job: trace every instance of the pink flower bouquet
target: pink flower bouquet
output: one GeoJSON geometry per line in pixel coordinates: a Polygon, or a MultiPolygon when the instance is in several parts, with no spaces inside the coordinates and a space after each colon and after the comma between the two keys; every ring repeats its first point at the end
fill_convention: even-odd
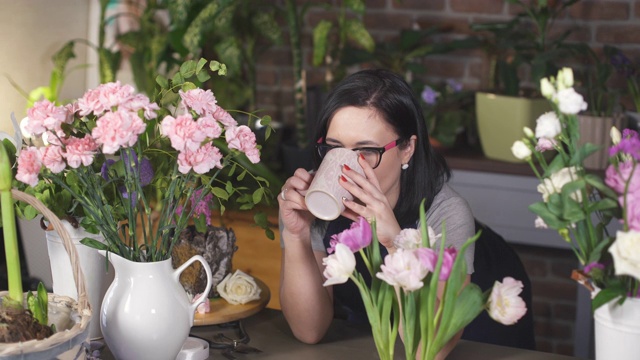
{"type": "MultiPolygon", "coordinates": [[[[255,135],[248,126],[238,124],[229,113],[219,106],[212,91],[201,89],[188,80],[204,81],[210,77],[204,60],[186,62],[172,80],[158,78],[159,87],[153,101],[143,94],[136,93],[132,87],[118,82],[102,84],[71,104],[58,106],[46,100],[35,103],[21,127],[30,138],[43,138],[43,146],[25,146],[18,154],[16,179],[33,188],[41,183],[53,184],[70,195],[75,207],[81,207],[87,225],[93,226],[105,236],[106,244],[88,239],[82,240],[85,245],[113,252],[127,259],[140,262],[165,260],[170,257],[173,246],[190,219],[207,212],[200,203],[206,199],[222,211],[231,195],[245,209],[251,208],[268,194],[267,181],[247,171],[238,160],[243,157],[253,163],[260,162],[260,154],[255,135]],[[258,189],[249,193],[246,186],[233,186],[234,175],[240,182],[247,174],[258,189]],[[143,231],[136,231],[135,224],[142,226],[143,231]]],[[[217,63],[211,61],[209,70],[215,71],[217,63]]]]}
{"type": "Polygon", "coordinates": [[[445,248],[444,234],[439,251],[432,248],[431,240],[435,241],[433,230],[426,226],[425,213],[421,209],[421,229],[404,229],[395,240],[398,250],[382,259],[375,229],[375,222],[371,225],[362,217],[348,229],[332,238],[331,254],[322,261],[325,266],[325,286],[340,284],[352,280],[358,288],[364,303],[380,359],[394,359],[394,344],[402,321],[403,337],[406,358],[434,359],[445,344],[485,309],[493,319],[506,325],[515,324],[527,311],[524,301],[519,296],[523,286],[521,282],[509,277],[500,282],[496,282],[490,294],[484,295],[478,286],[472,283],[465,285],[466,265],[463,255],[469,245],[479,237],[479,233],[465,243],[461,249],[445,248]],[[355,270],[356,262],[355,253],[360,253],[371,277],[371,284],[367,284],[362,275],[355,270]],[[438,299],[437,292],[439,282],[445,282],[445,289],[442,298],[438,299]]]}

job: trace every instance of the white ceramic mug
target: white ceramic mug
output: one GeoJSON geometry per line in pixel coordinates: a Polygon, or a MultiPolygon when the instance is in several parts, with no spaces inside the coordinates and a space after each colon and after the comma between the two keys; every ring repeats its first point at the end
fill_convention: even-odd
{"type": "Polygon", "coordinates": [[[342,167],[345,164],[358,173],[363,174],[363,171],[358,162],[358,154],[350,149],[342,148],[336,148],[329,151],[324,158],[319,168],[315,174],[311,184],[305,195],[305,200],[307,207],[312,214],[318,218],[327,221],[336,219],[345,209],[342,198],[353,200],[352,194],[342,187],[339,182],[339,179],[342,174],[342,167]]]}

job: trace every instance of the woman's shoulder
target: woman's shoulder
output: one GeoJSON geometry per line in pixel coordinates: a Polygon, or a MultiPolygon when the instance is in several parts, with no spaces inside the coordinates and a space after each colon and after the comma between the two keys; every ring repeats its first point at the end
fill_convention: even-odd
{"type": "Polygon", "coordinates": [[[465,199],[460,195],[448,184],[444,184],[442,188],[434,198],[431,206],[427,212],[427,216],[440,212],[452,212],[460,214],[465,213],[471,214],[471,210],[469,205],[465,199]]]}

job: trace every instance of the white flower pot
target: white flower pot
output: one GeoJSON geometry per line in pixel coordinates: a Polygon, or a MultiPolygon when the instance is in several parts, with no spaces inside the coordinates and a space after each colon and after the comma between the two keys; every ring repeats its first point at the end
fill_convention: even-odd
{"type": "MultiPolygon", "coordinates": [[[[89,339],[102,338],[99,319],[99,311],[105,294],[114,277],[113,267],[109,266],[106,260],[94,249],[81,244],[80,240],[87,237],[104,242],[102,235],[89,233],[81,228],[75,229],[67,220],[61,220],[71,238],[79,255],[82,272],[87,280],[86,288],[89,302],[93,311],[92,321],[89,326],[89,339]]],[[[73,274],[69,257],[64,247],[58,232],[54,230],[45,231],[51,268],[53,287],[53,293],[60,295],[65,295],[77,300],[77,290],[73,278],[73,274]]]]}
{"type": "MultiPolygon", "coordinates": [[[[194,321],[194,316],[197,306],[208,299],[204,297],[192,304],[179,281],[180,274],[193,262],[200,261],[207,274],[207,285],[204,293],[208,294],[212,285],[211,272],[205,259],[199,255],[193,256],[177,269],[172,268],[171,259],[155,262],[133,262],[109,252],[108,257],[116,272],[115,279],[105,296],[100,313],[101,328],[110,351],[118,360],[158,359],[175,360],[187,338],[194,321]]],[[[105,251],[98,251],[104,255],[105,251]]]]}
{"type": "Polygon", "coordinates": [[[607,360],[611,359],[620,360],[627,360],[638,359],[640,352],[640,299],[634,298],[629,298],[621,305],[617,305],[616,301],[610,302],[598,308],[594,313],[595,323],[595,351],[597,360],[607,360]]]}

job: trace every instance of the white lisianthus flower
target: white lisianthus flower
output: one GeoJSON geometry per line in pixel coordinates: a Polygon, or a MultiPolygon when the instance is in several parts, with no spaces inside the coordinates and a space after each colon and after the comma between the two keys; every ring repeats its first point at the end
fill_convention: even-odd
{"type": "Polygon", "coordinates": [[[613,125],[610,131],[610,136],[613,145],[617,145],[621,140],[621,134],[619,130],[614,126],[613,125]]]}
{"type": "MultiPolygon", "coordinates": [[[[577,167],[565,167],[554,173],[549,178],[545,178],[543,182],[537,186],[537,191],[542,194],[544,202],[547,202],[550,195],[561,192],[563,186],[570,182],[578,179],[577,171],[577,167]]],[[[577,191],[571,195],[571,198],[578,202],[582,202],[581,192],[577,191]]]]}
{"type": "Polygon", "coordinates": [[[615,273],[617,275],[628,275],[640,280],[640,231],[630,230],[627,232],[617,231],[616,235],[616,239],[609,249],[614,261],[615,273]]]}
{"type": "Polygon", "coordinates": [[[554,97],[553,99],[558,105],[560,111],[565,114],[576,114],[587,109],[587,104],[584,100],[583,97],[572,88],[568,88],[559,91],[554,97]]]}
{"type": "Polygon", "coordinates": [[[541,93],[545,98],[550,99],[554,96],[556,91],[554,87],[551,83],[548,78],[543,78],[540,83],[541,93]]]}
{"type": "Polygon", "coordinates": [[[551,111],[543,114],[536,119],[535,137],[538,138],[555,139],[561,132],[561,124],[555,112],[551,111]]]}
{"type": "Polygon", "coordinates": [[[235,305],[247,303],[254,300],[258,300],[260,297],[261,290],[251,276],[245,273],[240,270],[236,270],[233,274],[229,273],[225,277],[217,286],[216,288],[221,297],[231,304],[235,305]]]}
{"type": "Polygon", "coordinates": [[[558,71],[557,80],[556,84],[559,91],[573,87],[574,81],[573,73],[571,68],[565,67],[558,71]]]}
{"type": "Polygon", "coordinates": [[[519,295],[522,292],[523,286],[522,282],[509,277],[505,277],[502,282],[496,281],[493,287],[488,301],[489,315],[495,320],[505,325],[511,325],[516,323],[519,319],[523,317],[527,310],[525,302],[519,295]]]}
{"type": "Polygon", "coordinates": [[[530,148],[521,140],[516,140],[518,141],[515,141],[511,148],[511,150],[514,156],[518,159],[522,160],[526,160],[530,158],[532,154],[532,152],[530,148]]]}
{"type": "Polygon", "coordinates": [[[338,242],[335,247],[335,252],[322,260],[325,267],[323,274],[326,280],[322,286],[326,286],[345,283],[349,278],[355,269],[356,264],[356,260],[354,255],[347,245],[338,242]]]}

